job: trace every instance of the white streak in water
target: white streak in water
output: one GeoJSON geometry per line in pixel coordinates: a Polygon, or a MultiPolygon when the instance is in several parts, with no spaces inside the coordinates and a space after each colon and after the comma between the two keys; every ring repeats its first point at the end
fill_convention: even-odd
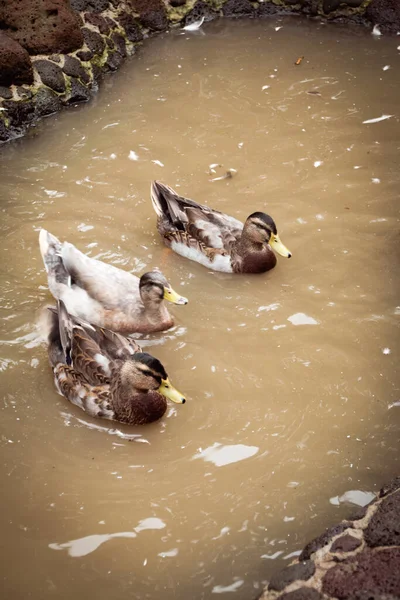
{"type": "Polygon", "coordinates": [[[363,121],[363,124],[371,124],[383,121],[393,117],[393,115],[381,115],[383,116],[379,117],[363,121]]]}

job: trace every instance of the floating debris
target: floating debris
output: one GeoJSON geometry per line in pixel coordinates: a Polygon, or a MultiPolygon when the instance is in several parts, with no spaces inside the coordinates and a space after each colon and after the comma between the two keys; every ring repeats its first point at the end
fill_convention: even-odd
{"type": "Polygon", "coordinates": [[[263,91],[270,88],[270,85],[266,85],[262,86],[262,91],[263,91]]]}
{"type": "Polygon", "coordinates": [[[204,16],[199,20],[194,22],[184,27],[183,26],[183,30],[188,31],[196,31],[200,29],[204,21],[205,17],[204,16]]]}
{"type": "Polygon", "coordinates": [[[315,168],[316,168],[320,167],[323,163],[323,161],[315,161],[313,164],[315,168]]]}
{"type": "Polygon", "coordinates": [[[299,57],[297,60],[296,60],[294,64],[297,66],[300,65],[304,58],[304,56],[299,57]]]}
{"type": "Polygon", "coordinates": [[[308,93],[306,94],[321,96],[321,92],[320,92],[317,90],[310,90],[306,92],[308,93]]]}
{"type": "Polygon", "coordinates": [[[312,317],[309,316],[304,313],[296,313],[292,315],[286,319],[292,323],[292,324],[297,326],[300,325],[318,325],[319,323],[317,320],[312,317]]]}
{"type": "Polygon", "coordinates": [[[379,117],[363,121],[363,124],[371,124],[383,121],[393,117],[393,115],[381,115],[383,116],[379,117]]]}
{"type": "Polygon", "coordinates": [[[374,25],[372,32],[372,35],[377,36],[378,36],[378,37],[382,35],[382,34],[378,26],[379,25],[374,25]]]}
{"type": "Polygon", "coordinates": [[[150,161],[157,165],[161,167],[164,167],[164,165],[161,161],[157,160],[154,160],[150,161]]]}
{"type": "Polygon", "coordinates": [[[135,151],[131,150],[129,153],[128,157],[130,160],[137,161],[139,160],[139,157],[135,151]]]}
{"type": "Polygon", "coordinates": [[[382,70],[385,71],[389,70],[391,68],[390,65],[385,65],[382,70]]]}

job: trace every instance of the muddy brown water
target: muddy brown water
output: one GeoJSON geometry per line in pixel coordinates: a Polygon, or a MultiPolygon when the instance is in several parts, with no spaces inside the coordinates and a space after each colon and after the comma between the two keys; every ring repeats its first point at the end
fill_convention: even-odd
{"type": "Polygon", "coordinates": [[[384,481],[399,472],[399,335],[398,236],[400,59],[397,38],[374,38],[367,30],[288,19],[214,22],[193,35],[176,31],[149,41],[118,73],[107,78],[93,102],[44,121],[24,140],[1,148],[1,390],[2,568],[4,593],[11,598],[66,598],[211,599],[217,594],[242,600],[256,597],[266,579],[298,553],[304,543],[323,528],[351,514],[355,504],[366,502],[384,481]],[[172,307],[177,323],[172,331],[147,337],[142,341],[165,365],[172,381],[190,399],[185,406],[172,407],[161,421],[143,428],[130,428],[90,419],[55,393],[44,347],[34,326],[41,307],[51,300],[38,249],[38,230],[42,226],[91,255],[138,273],[158,265],[190,303],[185,307],[172,307]],[[157,233],[148,191],[151,179],[160,178],[188,196],[242,219],[255,210],[268,211],[275,219],[282,239],[294,255],[290,261],[280,258],[274,271],[260,276],[237,276],[215,273],[164,250],[157,233]],[[221,173],[208,174],[212,162],[238,171],[232,179],[210,181],[221,173]],[[385,114],[391,118],[367,124],[385,114]]]}

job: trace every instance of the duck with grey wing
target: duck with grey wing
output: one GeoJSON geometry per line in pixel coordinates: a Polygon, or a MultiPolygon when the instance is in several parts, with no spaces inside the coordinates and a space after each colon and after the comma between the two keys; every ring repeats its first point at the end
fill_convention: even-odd
{"type": "Polygon", "coordinates": [[[248,217],[244,224],[235,218],[179,195],[170,187],[155,180],[151,186],[151,200],[157,216],[157,228],[165,244],[180,255],[195,261],[213,270],[231,273],[263,273],[273,268],[277,261],[273,250],[289,259],[292,255],[280,240],[275,222],[270,216],[262,212],[255,212],[248,217]]]}
{"type": "Polygon", "coordinates": [[[165,330],[173,326],[174,321],[165,304],[164,300],[180,305],[187,303],[187,299],[175,292],[163,274],[156,270],[146,273],[139,278],[134,275],[114,266],[89,257],[78,250],[73,244],[66,242],[62,243],[53,235],[42,228],[39,236],[40,250],[47,273],[49,289],[55,298],[63,300],[69,313],[99,326],[123,333],[147,333],[165,330]]]}
{"type": "Polygon", "coordinates": [[[85,411],[88,415],[134,425],[141,425],[153,422],[161,418],[167,410],[167,399],[179,404],[185,403],[185,398],[173,387],[161,362],[151,355],[142,351],[135,341],[112,331],[94,326],[76,317],[69,315],[63,302],[59,300],[57,308],[47,308],[49,318],[48,329],[48,354],[58,392],[72,403],[85,411]]]}

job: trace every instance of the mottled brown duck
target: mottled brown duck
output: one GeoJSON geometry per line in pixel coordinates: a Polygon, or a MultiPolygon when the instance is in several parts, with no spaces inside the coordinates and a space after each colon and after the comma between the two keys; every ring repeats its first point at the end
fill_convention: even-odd
{"type": "Polygon", "coordinates": [[[48,308],[48,354],[58,392],[73,404],[85,411],[88,415],[132,425],[141,425],[153,422],[161,418],[167,410],[167,399],[180,404],[185,403],[185,398],[171,384],[165,369],[159,360],[147,353],[142,352],[136,341],[106,329],[94,326],[76,317],[69,315],[63,301],[58,301],[57,308],[48,308]]]}
{"type": "Polygon", "coordinates": [[[151,200],[157,216],[157,228],[165,244],[180,255],[200,263],[212,270],[231,273],[263,273],[273,268],[276,264],[277,260],[273,250],[282,256],[290,258],[291,254],[281,241],[278,234],[276,225],[272,217],[262,212],[255,212],[248,217],[244,224],[230,216],[189,199],[180,196],[170,187],[158,181],[151,183],[151,200]]]}

